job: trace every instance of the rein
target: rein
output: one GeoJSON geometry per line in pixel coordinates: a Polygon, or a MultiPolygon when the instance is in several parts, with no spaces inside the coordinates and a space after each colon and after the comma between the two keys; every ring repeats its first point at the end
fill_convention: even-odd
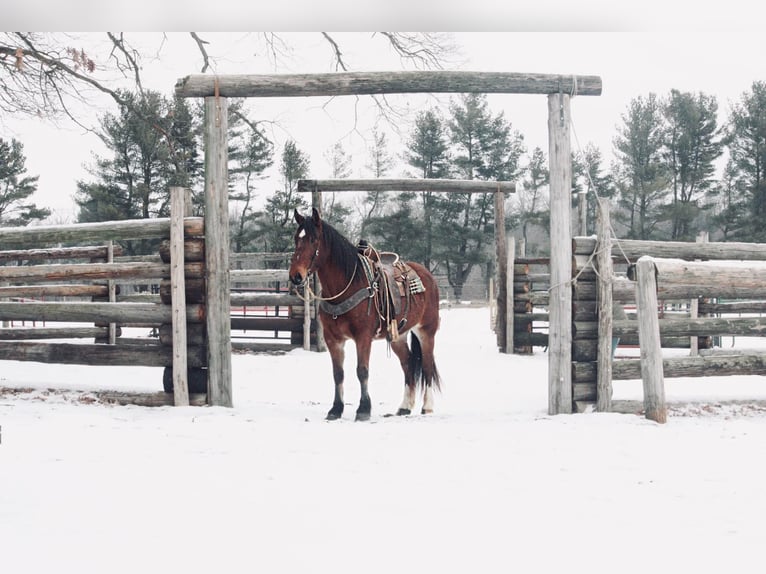
{"type": "Polygon", "coordinates": [[[305,299],[300,293],[296,292],[298,296],[304,303],[309,302],[312,298],[319,301],[331,301],[341,296],[349,290],[355,278],[358,267],[358,258],[354,270],[348,283],[344,289],[339,293],[333,296],[325,298],[319,296],[312,290],[307,277],[304,287],[307,293],[307,297],[305,299]]]}

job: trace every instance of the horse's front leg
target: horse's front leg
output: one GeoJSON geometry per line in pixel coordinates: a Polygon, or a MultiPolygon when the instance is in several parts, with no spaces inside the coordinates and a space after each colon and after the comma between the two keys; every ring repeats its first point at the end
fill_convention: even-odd
{"type": "Polygon", "coordinates": [[[331,357],[333,370],[334,386],[334,397],[333,406],[327,414],[326,420],[335,420],[341,418],[344,408],[344,391],[343,387],[344,379],[344,369],[343,367],[345,354],[344,349],[344,341],[340,341],[327,342],[327,346],[331,357]]]}
{"type": "Polygon", "coordinates": [[[372,337],[361,337],[356,340],[357,364],[357,375],[360,385],[361,394],[360,401],[356,414],[356,421],[366,421],[370,419],[371,411],[371,401],[368,390],[369,368],[369,361],[372,341],[372,337]]]}

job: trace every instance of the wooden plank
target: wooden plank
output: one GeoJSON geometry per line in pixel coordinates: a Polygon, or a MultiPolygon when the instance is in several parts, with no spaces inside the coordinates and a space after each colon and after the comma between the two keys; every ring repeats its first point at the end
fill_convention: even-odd
{"type": "MultiPolygon", "coordinates": [[[[131,263],[106,263],[54,264],[6,267],[0,267],[0,280],[7,281],[43,282],[73,280],[71,281],[92,280],[127,279],[158,279],[170,277],[170,265],[161,263],[139,262],[131,263]]],[[[185,265],[185,271],[188,277],[202,277],[204,267],[203,263],[190,263],[185,265]]]]}
{"type": "Polygon", "coordinates": [[[233,407],[231,362],[230,291],[228,184],[228,139],[227,128],[228,100],[217,92],[214,97],[206,97],[204,105],[205,111],[204,137],[205,145],[205,233],[206,247],[205,251],[207,288],[206,293],[208,348],[208,401],[211,406],[233,407]]]}
{"type": "Polygon", "coordinates": [[[570,210],[572,176],[571,172],[570,121],[570,95],[562,93],[548,95],[548,114],[550,181],[550,200],[551,282],[549,306],[550,322],[549,337],[549,369],[548,378],[549,400],[548,411],[550,415],[572,412],[571,358],[572,354],[571,335],[572,294],[570,281],[572,276],[571,253],[571,223],[570,210]]]}
{"type": "Polygon", "coordinates": [[[607,412],[611,411],[612,385],[612,364],[613,308],[612,283],[614,273],[611,255],[612,232],[608,199],[598,198],[597,227],[597,264],[599,272],[598,277],[598,315],[597,388],[596,411],[601,412],[607,412]]]}
{"type": "MultiPolygon", "coordinates": [[[[0,228],[0,249],[31,248],[42,245],[64,243],[105,242],[111,240],[168,238],[170,231],[170,218],[157,218],[153,219],[140,219],[116,221],[14,228],[0,228]]],[[[187,218],[183,224],[186,236],[198,236],[204,234],[204,220],[200,218],[187,218]]]]}
{"type": "Polygon", "coordinates": [[[641,257],[636,264],[637,283],[636,290],[636,297],[639,327],[641,366],[641,374],[643,385],[645,414],[646,418],[661,423],[665,423],[667,419],[667,411],[665,403],[664,381],[659,328],[657,312],[656,274],[655,260],[649,257],[641,257]]]}
{"type": "Polygon", "coordinates": [[[516,193],[516,182],[508,181],[497,181],[417,178],[399,179],[391,179],[375,178],[373,179],[324,179],[298,180],[297,190],[304,193],[325,192],[374,192],[397,191],[460,193],[516,193]]]}
{"type": "Polygon", "coordinates": [[[184,265],[185,261],[183,224],[185,211],[185,191],[183,187],[170,187],[170,204],[171,217],[170,240],[171,293],[172,331],[172,351],[173,355],[172,370],[173,393],[175,406],[189,406],[189,395],[187,375],[187,347],[185,278],[184,265]]]}
{"type": "Polygon", "coordinates": [[[248,270],[231,270],[229,273],[231,281],[239,283],[259,283],[280,282],[287,283],[289,280],[289,271],[286,269],[274,269],[270,270],[264,269],[252,269],[248,270]]]}
{"type": "MultiPolygon", "coordinates": [[[[149,323],[153,324],[170,323],[172,319],[170,307],[161,304],[143,303],[109,303],[87,302],[83,303],[63,302],[0,302],[0,320],[37,320],[41,321],[115,323],[123,324],[130,323],[149,323]]],[[[187,305],[186,310],[187,321],[196,323],[205,321],[205,307],[200,305],[187,305]]]]}
{"type": "Polygon", "coordinates": [[[0,297],[17,297],[34,298],[57,297],[108,297],[108,289],[107,285],[64,284],[49,284],[47,285],[25,285],[0,287],[0,297]]]}
{"type": "Polygon", "coordinates": [[[99,327],[41,327],[26,328],[10,327],[0,329],[0,340],[15,340],[48,339],[96,338],[108,336],[108,332],[107,328],[99,327]]]}
{"type": "Polygon", "coordinates": [[[249,292],[248,292],[233,292],[230,296],[230,302],[232,307],[247,306],[291,307],[304,305],[304,301],[299,296],[288,293],[249,292]]]}
{"type": "MultiPolygon", "coordinates": [[[[73,364],[103,366],[172,366],[172,349],[159,345],[146,347],[77,343],[61,343],[18,341],[0,341],[0,356],[5,360],[29,361],[42,363],[73,364]]],[[[197,347],[188,349],[188,366],[201,367],[205,365],[205,347],[197,347]]]]}
{"type": "Polygon", "coordinates": [[[180,97],[209,97],[217,95],[223,97],[296,97],[362,95],[394,93],[481,93],[548,94],[563,92],[569,95],[600,95],[602,90],[601,77],[590,75],[570,75],[492,72],[454,71],[385,71],[381,72],[356,72],[304,74],[199,75],[189,75],[177,80],[174,93],[180,97]]]}
{"type": "MultiPolygon", "coordinates": [[[[108,255],[108,248],[105,246],[86,246],[82,247],[51,248],[45,249],[26,249],[0,251],[0,261],[32,261],[58,259],[106,259],[108,255]]],[[[122,254],[122,247],[118,245],[113,247],[115,256],[122,254]]]]}
{"type": "MultiPolygon", "coordinates": [[[[635,263],[641,256],[646,255],[654,257],[690,260],[698,259],[705,260],[766,260],[766,244],[760,243],[731,242],[709,243],[666,241],[633,240],[621,239],[612,245],[612,255],[616,260],[624,261],[626,255],[631,263],[635,263]]],[[[595,248],[596,239],[592,237],[574,237],[573,242],[573,250],[576,255],[590,255],[595,248]]]]}

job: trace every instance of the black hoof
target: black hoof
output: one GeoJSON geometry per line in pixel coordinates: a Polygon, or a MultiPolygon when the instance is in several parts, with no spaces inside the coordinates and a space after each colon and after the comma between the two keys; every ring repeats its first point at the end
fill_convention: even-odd
{"type": "Polygon", "coordinates": [[[326,420],[330,421],[340,419],[342,415],[342,412],[339,412],[332,410],[328,412],[326,416],[326,420]]]}
{"type": "Polygon", "coordinates": [[[400,408],[397,412],[397,416],[411,415],[411,410],[409,409],[400,408]]]}
{"type": "Polygon", "coordinates": [[[422,415],[432,414],[434,412],[431,410],[422,409],[421,412],[422,415]]]}
{"type": "Polygon", "coordinates": [[[358,421],[367,421],[371,418],[369,417],[371,416],[369,412],[357,412],[356,415],[355,420],[358,421]]]}

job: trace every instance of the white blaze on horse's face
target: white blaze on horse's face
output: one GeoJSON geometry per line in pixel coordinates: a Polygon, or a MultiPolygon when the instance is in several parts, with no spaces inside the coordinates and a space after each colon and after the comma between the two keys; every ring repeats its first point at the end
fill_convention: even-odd
{"type": "Polygon", "coordinates": [[[311,255],[313,252],[313,241],[311,241],[305,228],[301,227],[295,237],[295,250],[292,257],[289,273],[291,281],[296,285],[300,285],[304,283],[311,271],[310,267],[313,259],[311,255]]]}

